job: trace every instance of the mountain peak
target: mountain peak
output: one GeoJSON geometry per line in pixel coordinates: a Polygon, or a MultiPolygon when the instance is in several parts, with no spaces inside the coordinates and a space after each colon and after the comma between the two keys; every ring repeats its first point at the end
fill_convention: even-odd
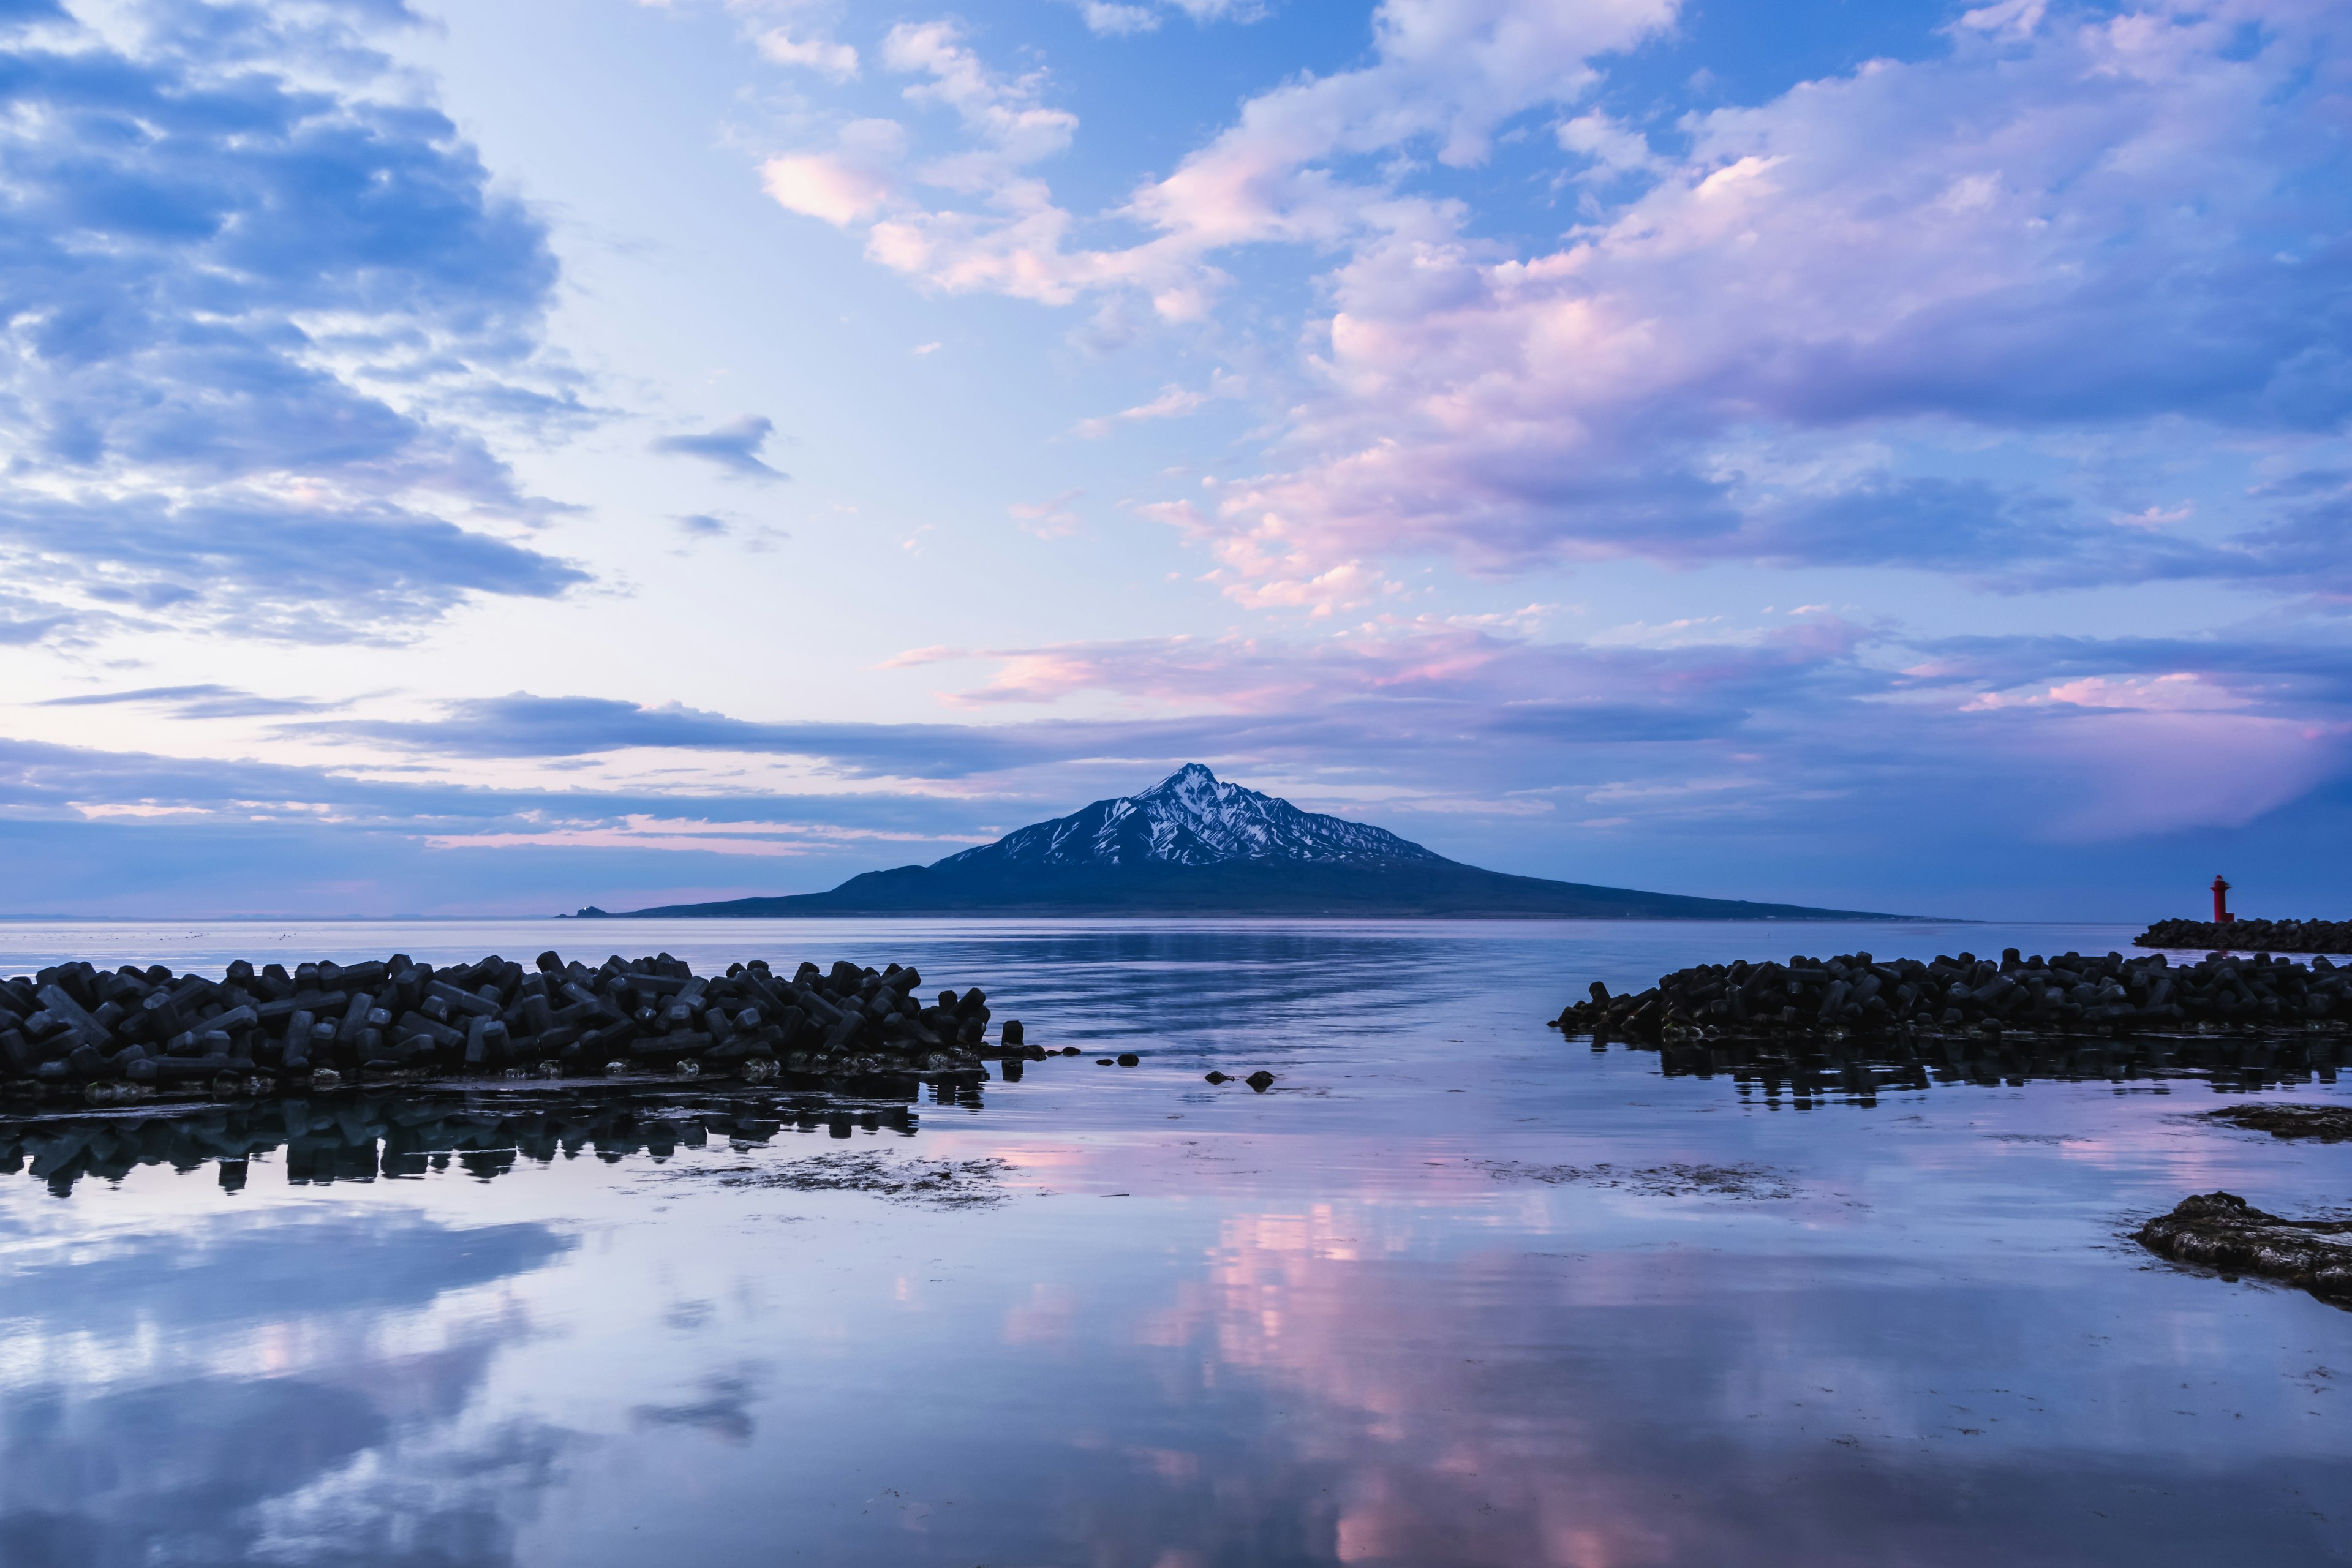
{"type": "Polygon", "coordinates": [[[636,914],[759,916],[863,914],[1213,915],[1746,919],[1892,918],[1861,913],[1669,895],[1510,876],[1460,864],[1377,827],[1298,808],[1286,801],[1220,779],[1203,764],[1188,763],[1136,795],[1097,801],[1081,811],[1019,829],[992,843],[932,863],[863,873],[828,892],[646,910],[636,914]]]}
{"type": "Polygon", "coordinates": [[[1304,812],[1288,802],[1221,779],[1203,764],[1190,763],[1139,795],[1096,802],[1078,813],[1024,827],[992,845],[945,858],[940,867],[992,861],[1042,865],[1209,865],[1245,861],[1335,864],[1400,860],[1441,861],[1444,858],[1387,831],[1328,815],[1304,812]]]}

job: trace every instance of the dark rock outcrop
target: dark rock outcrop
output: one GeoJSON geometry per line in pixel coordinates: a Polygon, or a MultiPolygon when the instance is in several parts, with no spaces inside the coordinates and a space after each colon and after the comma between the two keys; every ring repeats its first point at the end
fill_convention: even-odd
{"type": "Polygon", "coordinates": [[[2352,1310],[2352,1221],[2295,1221],[2266,1214],[2231,1193],[2217,1192],[2185,1198],[2170,1214],[2149,1220],[2135,1233],[2135,1239],[2154,1253],[2173,1260],[2213,1268],[2227,1276],[2252,1275],[2295,1286],[2331,1304],[2352,1310]]]}
{"type": "Polygon", "coordinates": [[[2207,1119],[2226,1121],[2247,1130],[2266,1131],[2280,1139],[2307,1138],[2319,1142],[2352,1142],[2352,1106],[2255,1103],[2233,1106],[2206,1113],[2207,1119]]]}

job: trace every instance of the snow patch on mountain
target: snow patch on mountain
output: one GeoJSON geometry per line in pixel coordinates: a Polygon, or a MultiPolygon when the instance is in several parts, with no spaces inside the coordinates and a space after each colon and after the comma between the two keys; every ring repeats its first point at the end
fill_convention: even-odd
{"type": "Polygon", "coordinates": [[[1191,763],[1150,789],[1133,796],[1098,801],[1072,815],[1026,826],[988,846],[966,851],[936,863],[939,868],[990,861],[1047,866],[1164,864],[1199,866],[1240,861],[1336,863],[1388,860],[1444,861],[1444,858],[1383,829],[1299,809],[1286,801],[1218,779],[1207,766],[1191,763]]]}

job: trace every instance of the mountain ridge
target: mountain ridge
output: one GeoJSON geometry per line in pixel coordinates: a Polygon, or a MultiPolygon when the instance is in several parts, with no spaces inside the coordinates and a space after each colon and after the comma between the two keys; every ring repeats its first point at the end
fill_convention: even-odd
{"type": "MultiPolygon", "coordinates": [[[[1705,919],[1821,921],[1895,919],[1887,914],[1661,893],[1516,876],[1458,863],[1382,828],[1315,812],[1217,777],[1203,764],[1188,763],[1145,792],[1103,800],[933,862],[863,873],[825,892],[654,907],[625,912],[636,917],[746,918],[871,914],[987,914],[1042,917],[1118,914],[1231,917],[1705,919]]],[[[623,918],[590,905],[572,918],[623,918]]]]}

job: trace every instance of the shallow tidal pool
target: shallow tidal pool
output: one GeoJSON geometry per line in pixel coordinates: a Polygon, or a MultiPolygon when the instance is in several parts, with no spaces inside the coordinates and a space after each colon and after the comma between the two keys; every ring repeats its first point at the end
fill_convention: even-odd
{"type": "Polygon", "coordinates": [[[2284,1289],[2172,1268],[2128,1241],[2139,1220],[2217,1187],[2298,1217],[2352,1205],[2352,1144],[2304,1145],[2199,1120],[2230,1095],[2340,1103],[2341,1085],[2150,1080],[1934,1085],[1858,1097],[1662,1072],[1655,1052],[1594,1048],[1543,1026],[1593,979],[1633,989],[1683,963],[1869,949],[1878,955],[2124,949],[2120,928],[1540,922],[604,921],[0,926],[0,969],[21,973],[66,956],[215,967],[231,958],[675,953],[704,970],[746,957],[915,963],[929,987],[978,984],[1039,1044],[1084,1051],[913,1103],[789,1094],[748,1113],[714,1089],[587,1139],[419,1154],[428,1107],[312,1101],[317,1137],[226,1165],[158,1136],[152,1163],[85,1172],[63,1155],[0,1176],[0,1564],[642,1564],[674,1561],[1142,1568],[1332,1563],[1466,1565],[2327,1563],[2352,1560],[2352,1315],[2284,1289]],[[1267,1068],[1270,1091],[1202,1079],[1267,1068]]]}

